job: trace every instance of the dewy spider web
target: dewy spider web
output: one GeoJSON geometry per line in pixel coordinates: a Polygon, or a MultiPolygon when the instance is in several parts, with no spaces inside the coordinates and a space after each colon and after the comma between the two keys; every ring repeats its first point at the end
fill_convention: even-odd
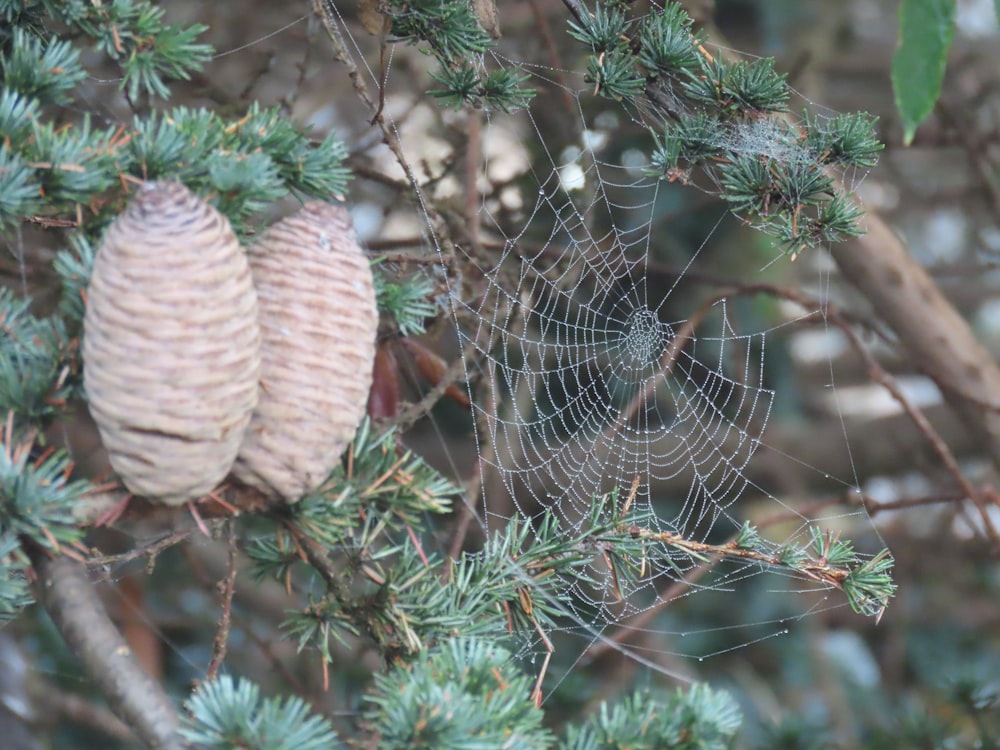
{"type": "MultiPolygon", "coordinates": [[[[757,447],[771,409],[773,393],[762,385],[765,334],[741,334],[735,327],[725,298],[703,311],[701,324],[671,317],[669,293],[648,282],[645,265],[654,238],[650,232],[659,186],[629,174],[630,170],[599,161],[593,152],[582,150],[574,162],[534,172],[540,187],[523,223],[525,234],[503,237],[502,246],[475,259],[483,288],[467,299],[453,300],[461,307],[457,319],[474,321],[458,328],[464,345],[477,351],[473,361],[491,375],[498,400],[476,399],[473,405],[481,430],[488,473],[494,472],[520,515],[530,518],[550,508],[569,528],[580,528],[595,498],[622,507],[627,503],[651,531],[669,531],[699,542],[710,538],[722,518],[730,534],[740,527],[727,510],[748,485],[744,470],[757,447]],[[548,236],[534,247],[525,236],[545,216],[548,236]],[[582,189],[566,192],[565,173],[573,166],[582,189]],[[667,497],[656,487],[667,483],[686,488],[667,497]],[[632,202],[624,205],[609,193],[609,185],[632,202]]],[[[690,567],[694,559],[682,554],[664,568],[644,570],[637,584],[647,595],[627,586],[604,566],[594,572],[605,584],[577,593],[605,616],[648,605],[652,582],[665,572],[675,576],[690,567]]],[[[493,218],[488,205],[480,213],[486,224],[493,218]]],[[[487,509],[503,507],[487,499],[487,509]]]]}
{"type": "MultiPolygon", "coordinates": [[[[535,520],[550,511],[568,531],[581,529],[595,500],[611,515],[628,509],[650,534],[673,534],[692,543],[720,543],[737,536],[744,520],[734,506],[750,483],[746,470],[768,422],[776,394],[764,384],[765,330],[742,331],[734,302],[722,294],[703,305],[675,301],[686,267],[669,284],[649,273],[650,259],[663,251],[658,228],[667,192],[685,189],[645,176],[652,144],[649,126],[638,121],[657,120],[656,112],[629,112],[611,102],[595,115],[587,106],[593,86],[564,83],[569,71],[532,66],[537,80],[572,104],[566,109],[581,134],[555,154],[557,138],[531,110],[512,115],[484,112],[482,137],[487,188],[476,209],[477,235],[456,247],[460,279],[445,258],[443,273],[470,384],[485,505],[485,530],[492,531],[514,516],[535,520]],[[635,138],[636,122],[647,133],[643,145],[608,158],[606,146],[615,137],[635,138]]],[[[633,579],[621,577],[596,554],[589,582],[576,582],[560,602],[588,639],[601,638],[607,626],[655,606],[668,584],[703,564],[705,557],[677,548],[655,562],[642,560],[633,579]]],[[[784,129],[763,118],[718,134],[721,145],[736,153],[759,153],[790,162],[815,158],[784,129]]],[[[688,591],[728,589],[766,569],[758,560],[729,560],[688,586],[688,591]]],[[[809,522],[759,487],[754,487],[802,523],[789,537],[760,547],[773,552],[808,542],[809,522]]],[[[411,145],[408,124],[389,121],[413,161],[422,160],[418,135],[411,145]]],[[[394,110],[392,75],[388,75],[387,118],[394,110]]],[[[434,215],[427,209],[425,218],[437,245],[434,215]]],[[[446,194],[438,182],[439,195],[420,194],[422,204],[446,194]]],[[[710,236],[729,212],[719,209],[710,236]]],[[[506,65],[504,58],[492,57],[488,66],[506,65]]],[[[853,475],[841,484],[856,486],[853,475]]]]}
{"type": "Polygon", "coordinates": [[[665,304],[670,294],[660,295],[646,283],[644,259],[649,249],[648,218],[632,231],[620,231],[614,223],[615,212],[646,213],[653,211],[656,188],[639,182],[628,186],[629,192],[646,195],[646,202],[627,207],[614,204],[605,190],[610,165],[593,162],[581,174],[594,182],[593,196],[580,208],[563,189],[555,171],[545,179],[526,224],[544,209],[555,217],[551,234],[540,247],[525,250],[516,239],[506,238],[493,266],[480,268],[487,285],[478,301],[459,303],[476,323],[472,330],[462,332],[496,374],[500,391],[509,397],[496,411],[480,401],[474,405],[496,454],[491,462],[524,515],[549,507],[571,524],[577,523],[594,497],[628,489],[636,507],[649,507],[653,482],[690,475],[688,492],[676,502],[671,516],[655,513],[664,528],[705,539],[720,514],[739,496],[746,482],[742,474],[766,423],[773,394],[760,385],[765,336],[736,333],[724,299],[709,313],[711,333],[695,335],[684,320],[670,320],[665,304]],[[592,238],[588,225],[600,212],[613,222],[608,235],[592,238]],[[481,342],[497,342],[488,350],[481,342]]]}

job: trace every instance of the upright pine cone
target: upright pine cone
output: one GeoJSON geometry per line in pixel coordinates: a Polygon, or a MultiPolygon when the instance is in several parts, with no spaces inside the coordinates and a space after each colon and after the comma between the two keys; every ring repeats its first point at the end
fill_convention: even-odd
{"type": "Polygon", "coordinates": [[[88,292],[83,341],[84,380],[90,408],[113,466],[130,492],[167,504],[179,504],[203,496],[215,488],[229,472],[258,398],[260,367],[260,334],[257,318],[257,301],[247,260],[227,219],[183,186],[169,181],[143,184],[125,211],[108,228],[96,258],[88,292]]]}
{"type": "Polygon", "coordinates": [[[262,394],[233,471],[238,478],[275,498],[292,504],[319,486],[330,473],[363,418],[371,382],[378,318],[369,263],[358,244],[348,211],[344,207],[312,201],[294,215],[272,226],[248,252],[259,300],[262,337],[262,394]]]}

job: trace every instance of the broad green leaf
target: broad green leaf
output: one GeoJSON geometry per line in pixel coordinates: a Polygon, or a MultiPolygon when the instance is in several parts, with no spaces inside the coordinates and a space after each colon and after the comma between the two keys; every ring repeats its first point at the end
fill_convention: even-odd
{"type": "Polygon", "coordinates": [[[948,51],[952,41],[955,26],[956,0],[902,0],[899,12],[899,42],[892,61],[892,80],[897,108],[901,114],[904,128],[904,144],[909,145],[919,124],[928,116],[940,94],[948,51]]]}

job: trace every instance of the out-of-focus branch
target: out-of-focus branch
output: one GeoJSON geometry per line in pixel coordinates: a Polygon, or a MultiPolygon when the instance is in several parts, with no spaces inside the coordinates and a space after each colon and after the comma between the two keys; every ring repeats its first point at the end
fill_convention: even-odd
{"type": "Polygon", "coordinates": [[[843,276],[864,294],[880,317],[895,333],[918,367],[938,384],[946,400],[981,444],[994,464],[1000,469],[1000,370],[987,350],[978,342],[966,320],[951,305],[923,267],[909,255],[900,239],[877,214],[867,213],[868,233],[857,239],[831,247],[830,252],[843,276]]]}
{"type": "Polygon", "coordinates": [[[220,583],[222,602],[222,609],[215,639],[213,645],[212,657],[206,672],[206,681],[215,680],[227,652],[232,620],[232,605],[235,587],[237,568],[236,558],[237,554],[237,540],[235,531],[234,520],[226,521],[228,544],[228,563],[225,578],[220,583]]]}
{"type": "Polygon", "coordinates": [[[81,726],[101,733],[121,742],[131,742],[135,739],[129,727],[104,707],[78,695],[64,691],[51,684],[47,684],[39,692],[38,700],[48,717],[55,715],[81,726]]]}
{"type": "Polygon", "coordinates": [[[84,565],[65,556],[51,557],[43,550],[33,550],[32,561],[38,577],[38,596],[61,634],[106,698],[113,712],[129,726],[144,745],[161,750],[182,750],[185,746],[177,734],[179,718],[176,709],[162,689],[137,663],[125,641],[108,616],[91,585],[84,565]]]}

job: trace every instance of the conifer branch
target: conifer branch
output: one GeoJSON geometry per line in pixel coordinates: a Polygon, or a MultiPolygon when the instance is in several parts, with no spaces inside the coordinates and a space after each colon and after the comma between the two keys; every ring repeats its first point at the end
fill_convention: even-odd
{"type": "Polygon", "coordinates": [[[586,80],[594,84],[593,94],[620,101],[639,113],[655,141],[646,175],[687,185],[696,169],[708,176],[720,198],[733,204],[733,211],[753,226],[777,237],[791,257],[809,248],[859,236],[861,212],[836,185],[826,170],[873,166],[882,147],[874,133],[875,120],[862,112],[828,119],[806,114],[796,128],[773,116],[786,111],[791,92],[784,75],[775,71],[773,58],[730,61],[705,50],[703,32],[697,31],[679,3],[673,2],[635,19],[629,19],[623,7],[599,1],[592,12],[568,2],[567,6],[575,18],[568,23],[569,34],[590,48],[586,80]]]}

